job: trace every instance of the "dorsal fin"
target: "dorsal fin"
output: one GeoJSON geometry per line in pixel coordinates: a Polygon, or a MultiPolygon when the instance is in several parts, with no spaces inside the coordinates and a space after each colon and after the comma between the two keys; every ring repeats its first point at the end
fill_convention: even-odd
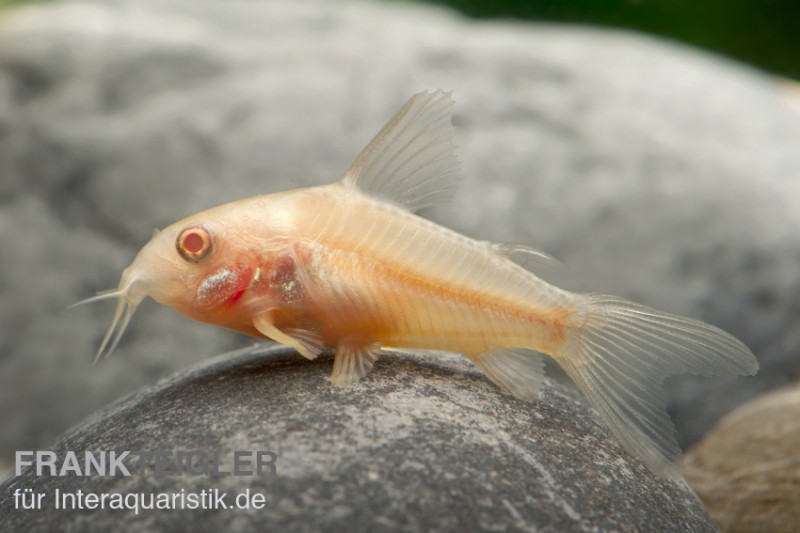
{"type": "Polygon", "coordinates": [[[454,131],[451,120],[453,101],[449,93],[438,90],[433,92],[423,92],[415,95],[396,113],[357,157],[340,182],[346,187],[357,189],[373,197],[388,201],[412,211],[438,204],[451,198],[456,187],[458,167],[458,161],[455,154],[454,131]]]}

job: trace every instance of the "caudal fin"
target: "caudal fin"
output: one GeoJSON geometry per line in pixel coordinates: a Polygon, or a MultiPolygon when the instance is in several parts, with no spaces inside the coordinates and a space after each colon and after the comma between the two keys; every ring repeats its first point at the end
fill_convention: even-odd
{"type": "Polygon", "coordinates": [[[660,311],[608,295],[598,294],[583,294],[584,304],[564,351],[556,355],[556,359],[587,397],[625,448],[654,471],[670,479],[683,479],[675,462],[682,454],[675,440],[675,429],[666,411],[662,391],[663,380],[668,376],[679,373],[691,373],[706,376],[729,375],[754,375],[758,369],[758,362],[750,350],[733,336],[711,325],[685,317],[660,311]]]}

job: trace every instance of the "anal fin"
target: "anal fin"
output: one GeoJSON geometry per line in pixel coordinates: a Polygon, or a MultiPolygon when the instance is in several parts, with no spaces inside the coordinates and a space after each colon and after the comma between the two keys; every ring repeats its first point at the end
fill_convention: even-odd
{"type": "Polygon", "coordinates": [[[253,317],[253,324],[258,331],[269,338],[279,343],[293,347],[299,353],[310,360],[314,359],[326,348],[320,336],[316,332],[300,328],[290,328],[280,329],[274,325],[272,313],[268,311],[257,315],[253,317]]]}
{"type": "Polygon", "coordinates": [[[471,358],[477,367],[493,382],[503,390],[522,400],[531,401],[538,399],[541,389],[545,374],[545,364],[541,355],[535,352],[519,348],[507,348],[503,347],[493,349],[471,358]]]}
{"type": "Polygon", "coordinates": [[[379,343],[371,342],[366,343],[343,340],[337,346],[333,370],[330,378],[332,383],[337,386],[346,387],[354,384],[367,374],[380,354],[381,347],[379,343]]]}

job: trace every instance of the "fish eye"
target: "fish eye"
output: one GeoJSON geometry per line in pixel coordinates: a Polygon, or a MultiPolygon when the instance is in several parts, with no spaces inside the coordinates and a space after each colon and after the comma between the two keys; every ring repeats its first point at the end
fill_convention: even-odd
{"type": "Polygon", "coordinates": [[[207,256],[211,250],[212,246],[212,237],[208,230],[201,225],[187,227],[179,235],[176,241],[176,247],[178,252],[181,257],[190,262],[197,263],[207,256]]]}

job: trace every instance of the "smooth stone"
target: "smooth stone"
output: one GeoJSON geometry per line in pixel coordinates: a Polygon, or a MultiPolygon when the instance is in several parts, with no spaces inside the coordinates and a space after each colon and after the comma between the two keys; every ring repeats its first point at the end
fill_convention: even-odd
{"type": "Polygon", "coordinates": [[[789,386],[761,396],[725,416],[701,441],[688,451],[684,462],[686,477],[723,531],[758,531],[785,532],[796,531],[800,522],[800,418],[800,383],[796,382],[789,386]]]}
{"type": "Polygon", "coordinates": [[[155,476],[153,463],[140,475],[131,460],[132,476],[37,477],[32,467],[0,485],[0,531],[53,530],[110,531],[124,519],[127,531],[179,530],[190,531],[470,531],[474,530],[565,531],[713,531],[717,530],[696,496],[681,485],[657,477],[620,449],[574,391],[548,379],[540,402],[524,403],[500,392],[464,358],[442,353],[411,354],[395,352],[383,356],[362,383],[347,389],[335,388],[327,379],[333,366],[330,355],[309,362],[287,348],[236,351],[210,360],[119,401],[61,437],[52,449],[65,458],[66,451],[143,450],[220,452],[220,470],[234,471],[233,452],[271,451],[277,454],[275,474],[212,477],[189,475],[155,476]],[[149,510],[133,511],[97,509],[90,512],[53,509],[56,488],[62,492],[173,494],[215,489],[228,494],[228,502],[246,491],[263,495],[267,503],[261,510],[149,510]],[[14,490],[27,488],[47,495],[41,511],[12,510],[14,490]]]}

